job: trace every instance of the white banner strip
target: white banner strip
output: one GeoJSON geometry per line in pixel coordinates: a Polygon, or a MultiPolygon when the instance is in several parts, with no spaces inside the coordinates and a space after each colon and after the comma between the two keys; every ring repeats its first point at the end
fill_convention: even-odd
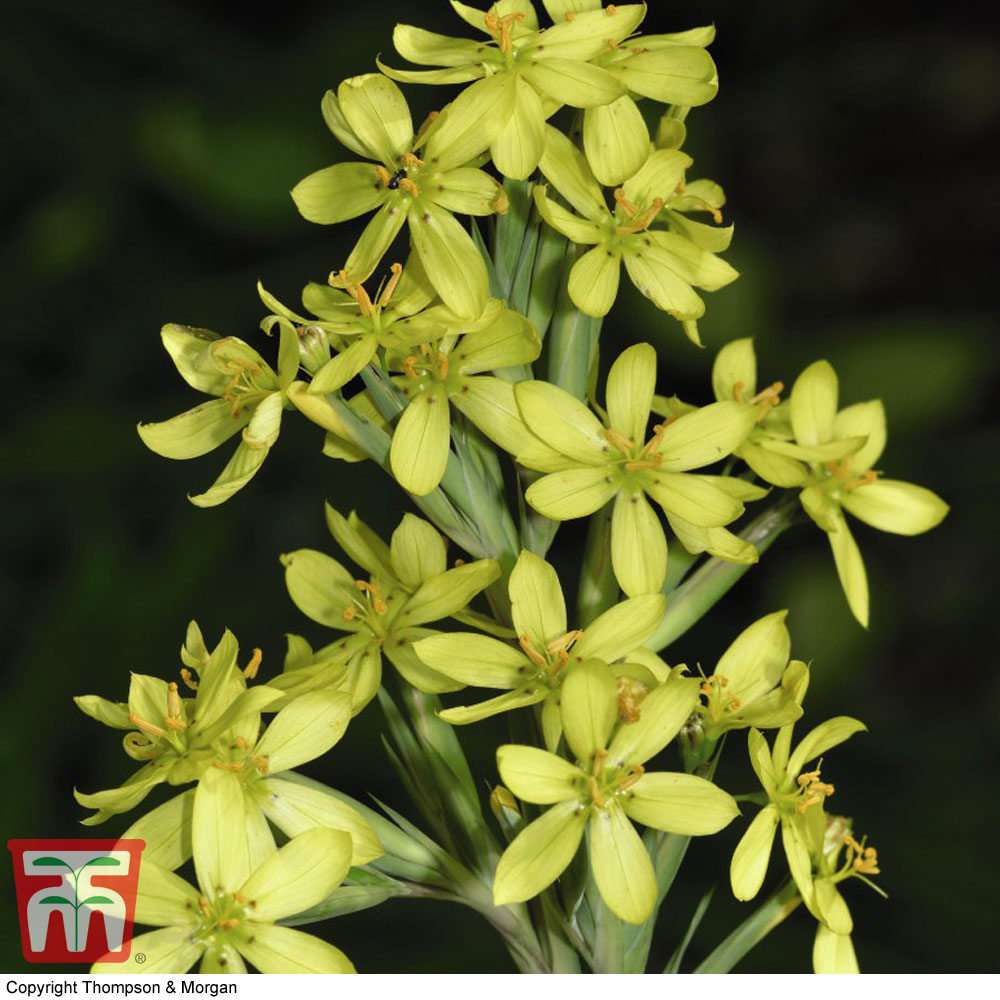
{"type": "MultiPolygon", "coordinates": [[[[333,984],[328,976],[257,975],[237,976],[163,975],[124,975],[116,976],[39,974],[13,974],[5,977],[5,997],[12,998],[119,997],[235,996],[247,1000],[272,1000],[294,990],[295,1000],[329,999],[334,990],[338,1000],[372,1000],[399,989],[400,976],[381,974],[341,977],[333,984]]],[[[812,1000],[842,1000],[847,991],[853,1000],[884,1000],[886,989],[906,989],[911,996],[926,996],[930,991],[926,975],[857,976],[849,984],[833,976],[789,975],[753,975],[739,977],[739,986],[721,976],[705,976],[697,986],[699,1000],[729,999],[737,988],[743,1000],[772,998],[777,984],[783,989],[800,990],[812,1000]]],[[[542,976],[466,975],[406,975],[406,1000],[470,1000],[509,1000],[514,992],[519,1000],[552,1000],[553,985],[542,976]]],[[[945,978],[961,979],[962,1000],[994,999],[1000,992],[1000,975],[972,974],[945,978]]],[[[672,988],[658,976],[631,976],[627,988],[630,1000],[661,1000],[672,988]]],[[[575,1000],[606,1000],[608,985],[602,976],[578,975],[571,987],[575,1000]]]]}

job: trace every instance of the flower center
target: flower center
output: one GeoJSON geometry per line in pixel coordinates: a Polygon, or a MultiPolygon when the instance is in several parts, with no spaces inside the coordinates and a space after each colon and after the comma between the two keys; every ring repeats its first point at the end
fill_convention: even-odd
{"type": "Polygon", "coordinates": [[[604,764],[608,754],[608,750],[601,750],[594,754],[591,771],[587,783],[587,790],[591,803],[598,808],[603,808],[616,796],[623,795],[645,774],[642,764],[633,764],[626,767],[605,768],[604,764]]]}
{"type": "Polygon", "coordinates": [[[416,182],[411,175],[419,174],[425,163],[422,159],[412,152],[407,152],[400,158],[398,167],[394,173],[390,174],[388,169],[380,163],[374,167],[376,178],[376,186],[383,190],[394,191],[404,191],[414,198],[419,198],[420,190],[416,182]]]}
{"type": "Polygon", "coordinates": [[[821,772],[819,767],[814,771],[801,773],[796,780],[797,788],[787,796],[787,804],[791,807],[800,815],[804,814],[809,808],[815,805],[822,805],[826,798],[833,795],[835,790],[832,784],[824,783],[820,778],[821,772]]]}
{"type": "Polygon", "coordinates": [[[230,412],[233,418],[239,417],[242,410],[253,402],[255,398],[266,394],[255,385],[253,380],[263,374],[263,370],[258,364],[247,358],[233,357],[225,362],[224,367],[231,375],[231,379],[220,394],[221,398],[231,404],[230,412]]]}
{"type": "Polygon", "coordinates": [[[387,601],[382,597],[378,583],[356,580],[355,586],[362,594],[343,609],[342,618],[348,622],[360,622],[367,626],[375,637],[385,637],[385,625],[383,618],[388,610],[387,601]]]}
{"type": "Polygon", "coordinates": [[[605,435],[610,444],[618,451],[624,461],[624,468],[628,471],[635,471],[659,467],[662,461],[662,457],[659,452],[662,437],[668,422],[654,425],[654,434],[646,444],[639,444],[613,428],[605,428],[605,435]]]}
{"type": "Polygon", "coordinates": [[[512,25],[525,21],[525,14],[521,12],[515,12],[501,16],[492,10],[484,18],[485,27],[487,31],[493,38],[502,54],[509,57],[513,48],[511,33],[512,25]]]}
{"type": "Polygon", "coordinates": [[[584,635],[583,630],[572,630],[553,640],[545,646],[544,650],[539,650],[533,645],[529,636],[525,634],[519,637],[519,644],[526,655],[539,669],[539,677],[545,681],[551,681],[555,679],[563,668],[570,661],[569,651],[573,644],[584,635]]]}
{"type": "Polygon", "coordinates": [[[762,419],[775,407],[780,403],[780,394],[784,388],[784,383],[780,381],[775,382],[750,398],[746,398],[744,392],[744,384],[741,380],[732,385],[732,391],[735,401],[757,406],[758,410],[757,421],[762,419]]]}
{"type": "Polygon", "coordinates": [[[409,355],[404,362],[404,372],[409,379],[419,382],[426,378],[430,378],[442,382],[447,379],[450,367],[448,355],[440,350],[435,351],[429,343],[419,344],[419,355],[409,355]]]}
{"type": "Polygon", "coordinates": [[[711,675],[702,682],[699,692],[707,699],[707,707],[709,716],[713,722],[718,722],[726,712],[739,712],[743,706],[741,699],[726,690],[729,682],[728,678],[723,675],[711,675]]]}
{"type": "Polygon", "coordinates": [[[663,198],[657,197],[647,206],[639,206],[630,201],[626,196],[622,187],[614,190],[614,198],[625,220],[615,227],[615,232],[620,235],[632,235],[645,230],[654,222],[664,205],[663,198]]]}

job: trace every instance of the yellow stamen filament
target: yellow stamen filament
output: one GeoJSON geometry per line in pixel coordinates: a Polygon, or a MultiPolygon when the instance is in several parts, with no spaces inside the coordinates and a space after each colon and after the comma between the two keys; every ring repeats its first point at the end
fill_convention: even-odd
{"type": "Polygon", "coordinates": [[[420,196],[420,191],[414,180],[407,178],[401,178],[398,183],[399,188],[408,192],[412,197],[417,198],[420,196]]]}
{"type": "Polygon", "coordinates": [[[521,648],[528,657],[536,666],[543,667],[547,665],[546,659],[539,653],[534,648],[531,643],[530,637],[526,634],[519,636],[518,642],[521,648]]]}
{"type": "Polygon", "coordinates": [[[618,787],[622,790],[626,790],[640,780],[644,773],[644,767],[640,764],[634,764],[625,778],[621,782],[618,787]]]}
{"type": "Polygon", "coordinates": [[[383,307],[388,305],[401,277],[403,269],[402,265],[398,263],[393,263],[390,267],[391,275],[386,284],[379,299],[379,305],[383,307]]]}
{"type": "Polygon", "coordinates": [[[440,365],[440,376],[442,379],[447,378],[449,369],[449,363],[447,355],[441,352],[438,352],[438,356],[440,365]]]}
{"type": "Polygon", "coordinates": [[[131,723],[137,727],[141,731],[157,737],[161,737],[165,735],[165,730],[160,727],[141,718],[133,713],[129,713],[128,717],[131,723]]]}
{"type": "Polygon", "coordinates": [[[182,680],[189,689],[193,690],[197,690],[198,686],[198,682],[194,680],[191,671],[187,668],[182,668],[180,673],[182,680]]]}
{"type": "Polygon", "coordinates": [[[242,769],[242,765],[237,763],[225,762],[217,760],[213,762],[213,766],[221,770],[232,771],[230,772],[239,773],[242,769]]]}
{"type": "Polygon", "coordinates": [[[387,189],[389,184],[391,181],[391,176],[386,168],[378,164],[375,168],[376,177],[379,184],[383,189],[387,189]]]}
{"type": "Polygon", "coordinates": [[[510,31],[512,24],[524,21],[526,15],[522,12],[515,12],[500,17],[495,12],[491,12],[486,15],[484,22],[486,29],[496,40],[501,53],[507,54],[512,51],[512,43],[510,31]]]}
{"type": "Polygon", "coordinates": [[[733,384],[732,390],[735,401],[741,403],[745,401],[743,396],[744,382],[741,380],[733,384]]]}
{"type": "Polygon", "coordinates": [[[637,233],[646,230],[655,220],[663,206],[664,202],[662,198],[655,198],[646,212],[634,219],[629,224],[616,227],[616,232],[622,235],[628,235],[637,233]]]}
{"type": "Polygon", "coordinates": [[[262,652],[260,648],[254,648],[251,659],[243,671],[245,679],[252,679],[256,677],[260,665],[262,661],[262,652]]]}
{"type": "Polygon", "coordinates": [[[588,780],[589,793],[595,805],[602,808],[606,802],[600,794],[596,777],[591,776],[588,780]]]}
{"type": "Polygon", "coordinates": [[[634,471],[659,467],[662,461],[662,456],[655,455],[651,458],[647,459],[631,460],[625,463],[625,470],[634,471]]]}
{"type": "Polygon", "coordinates": [[[401,158],[402,162],[406,168],[411,169],[417,167],[421,167],[425,165],[425,161],[412,152],[407,152],[401,158]]]}
{"type": "Polygon", "coordinates": [[[417,378],[416,372],[414,366],[417,361],[415,356],[409,355],[404,362],[404,371],[407,377],[413,379],[417,378]]]}
{"type": "Polygon", "coordinates": [[[583,637],[584,633],[582,630],[574,630],[566,633],[562,636],[549,643],[545,650],[550,654],[553,655],[562,653],[566,651],[579,639],[583,637]]]}
{"type": "Polygon", "coordinates": [[[605,437],[620,451],[624,453],[631,451],[635,448],[635,443],[630,439],[612,428],[605,428],[605,437]]]}
{"type": "Polygon", "coordinates": [[[641,209],[626,198],[623,188],[618,188],[614,190],[613,195],[615,200],[623,210],[627,216],[631,218],[637,215],[641,209]]]}
{"type": "Polygon", "coordinates": [[[592,765],[592,775],[596,778],[599,774],[608,755],[608,752],[605,748],[595,753],[592,765]]]}
{"type": "Polygon", "coordinates": [[[844,488],[848,493],[858,488],[876,481],[877,477],[877,473],[872,470],[868,470],[861,476],[847,483],[844,488]]]}
{"type": "Polygon", "coordinates": [[[666,423],[657,423],[653,428],[654,434],[643,450],[643,456],[647,458],[659,452],[666,426],[666,423]]]}
{"type": "Polygon", "coordinates": [[[198,899],[197,904],[203,915],[208,916],[209,910],[209,903],[208,899],[204,896],[200,896],[198,899]]]}

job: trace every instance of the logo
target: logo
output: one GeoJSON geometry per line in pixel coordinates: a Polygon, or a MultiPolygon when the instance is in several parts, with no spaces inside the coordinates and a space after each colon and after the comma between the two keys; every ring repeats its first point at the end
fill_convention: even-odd
{"type": "Polygon", "coordinates": [[[34,963],[61,963],[124,962],[129,958],[137,892],[140,858],[145,842],[141,840],[55,839],[15,839],[7,842],[12,853],[24,959],[34,963]]]}

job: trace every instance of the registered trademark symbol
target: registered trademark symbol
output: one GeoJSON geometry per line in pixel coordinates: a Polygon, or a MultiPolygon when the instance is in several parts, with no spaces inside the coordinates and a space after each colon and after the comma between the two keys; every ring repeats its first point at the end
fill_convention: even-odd
{"type": "Polygon", "coordinates": [[[134,960],[136,964],[143,964],[146,960],[146,955],[143,953],[138,953],[134,956],[134,960]]]}

